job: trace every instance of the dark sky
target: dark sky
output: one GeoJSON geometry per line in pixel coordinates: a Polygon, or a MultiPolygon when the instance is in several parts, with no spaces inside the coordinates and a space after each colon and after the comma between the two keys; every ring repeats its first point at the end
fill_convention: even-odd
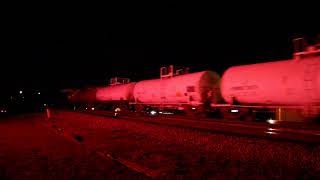
{"type": "Polygon", "coordinates": [[[161,3],[145,4],[96,5],[87,7],[85,3],[80,8],[70,5],[52,9],[40,8],[36,11],[28,9],[7,19],[8,23],[5,27],[3,54],[1,64],[1,78],[2,90],[7,89],[21,87],[50,88],[61,88],[77,86],[107,84],[110,77],[117,76],[132,78],[134,81],[152,78],[158,78],[160,66],[172,64],[176,65],[189,66],[191,71],[212,70],[221,73],[229,67],[235,65],[271,61],[290,58],[292,51],[291,38],[303,35],[310,38],[320,32],[317,28],[319,17],[315,6],[301,7],[299,4],[295,6],[281,5],[253,4],[255,5],[233,4],[222,5],[216,4],[182,4],[176,1],[162,1],[161,3]]]}

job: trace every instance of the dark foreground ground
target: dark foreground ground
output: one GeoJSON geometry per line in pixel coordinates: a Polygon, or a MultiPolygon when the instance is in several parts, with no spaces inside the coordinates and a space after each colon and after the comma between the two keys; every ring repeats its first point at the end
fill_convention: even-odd
{"type": "Polygon", "coordinates": [[[129,169],[123,165],[110,159],[103,159],[94,153],[88,153],[78,144],[64,138],[45,128],[42,123],[45,119],[43,114],[33,114],[31,115],[20,116],[13,118],[5,119],[1,119],[0,126],[0,179],[111,179],[129,179],[127,178],[140,179],[145,178],[145,176],[129,169]]]}
{"type": "Polygon", "coordinates": [[[300,144],[289,142],[278,142],[261,139],[232,136],[184,129],[147,124],[125,120],[99,117],[77,113],[60,111],[54,113],[54,118],[46,122],[44,114],[33,114],[7,119],[3,119],[0,123],[0,179],[111,179],[162,179],[163,177],[177,179],[185,178],[190,179],[231,179],[235,178],[246,179],[262,179],[303,178],[320,179],[320,145],[300,144]]]}

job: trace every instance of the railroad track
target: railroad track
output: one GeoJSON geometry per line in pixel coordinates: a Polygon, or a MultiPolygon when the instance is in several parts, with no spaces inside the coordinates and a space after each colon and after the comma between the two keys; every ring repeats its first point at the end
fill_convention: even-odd
{"type": "MultiPolygon", "coordinates": [[[[235,121],[231,121],[227,120],[225,121],[205,118],[199,119],[176,117],[175,116],[171,117],[168,116],[164,117],[158,116],[154,117],[148,116],[131,116],[131,115],[123,113],[115,119],[122,120],[126,120],[158,125],[171,127],[184,128],[209,132],[213,132],[217,133],[246,136],[248,137],[265,138],[273,140],[284,141],[291,141],[301,143],[309,143],[316,144],[320,143],[320,130],[316,129],[306,129],[292,128],[274,124],[259,123],[235,121]]],[[[104,111],[92,111],[90,112],[80,112],[103,117],[111,117],[114,115],[112,112],[104,111]]]]}
{"type": "MultiPolygon", "coordinates": [[[[179,120],[187,120],[201,122],[213,122],[233,125],[237,125],[242,126],[242,125],[259,127],[263,126],[267,126],[270,128],[284,128],[302,130],[311,131],[320,131],[320,124],[318,123],[297,122],[281,121],[276,122],[278,123],[271,124],[265,121],[266,122],[258,121],[243,121],[235,119],[222,118],[204,117],[192,116],[172,114],[167,115],[165,114],[152,115],[145,113],[121,112],[119,116],[124,117],[130,118],[134,117],[161,118],[167,119],[169,118],[179,120]]],[[[104,115],[112,117],[115,113],[111,111],[105,111],[99,110],[97,111],[79,111],[82,112],[86,112],[88,113],[104,115]]]]}

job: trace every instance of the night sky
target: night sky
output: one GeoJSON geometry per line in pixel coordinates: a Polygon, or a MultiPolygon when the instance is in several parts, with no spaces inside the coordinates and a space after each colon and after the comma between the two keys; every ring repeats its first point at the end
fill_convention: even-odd
{"type": "Polygon", "coordinates": [[[243,4],[239,5],[197,4],[181,4],[176,1],[164,1],[160,3],[146,4],[95,5],[99,8],[84,5],[80,8],[70,5],[51,10],[44,8],[36,11],[28,10],[9,18],[3,34],[5,47],[3,49],[1,65],[1,91],[19,87],[55,89],[99,85],[107,85],[111,77],[118,76],[130,78],[134,81],[159,77],[159,67],[171,64],[190,67],[191,71],[212,70],[221,73],[229,67],[236,65],[271,61],[291,58],[292,50],[291,41],[293,37],[304,36],[311,38],[320,32],[317,28],[319,21],[319,15],[315,6],[303,7],[299,6],[256,4],[252,6],[243,4]]]}

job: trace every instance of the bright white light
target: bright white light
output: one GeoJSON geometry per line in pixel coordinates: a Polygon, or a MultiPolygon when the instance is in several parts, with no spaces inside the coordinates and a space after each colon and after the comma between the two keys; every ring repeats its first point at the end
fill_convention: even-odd
{"type": "Polygon", "coordinates": [[[38,96],[39,95],[42,93],[38,92],[38,96]]]}
{"type": "Polygon", "coordinates": [[[270,124],[276,124],[277,122],[277,120],[270,119],[266,121],[270,124]]]}
{"type": "Polygon", "coordinates": [[[232,113],[236,113],[240,111],[237,109],[232,109],[231,111],[232,113]]]}
{"type": "Polygon", "coordinates": [[[175,113],[165,112],[162,114],[173,114],[175,113]]]}
{"type": "Polygon", "coordinates": [[[197,108],[193,107],[191,108],[194,110],[197,108]]]}
{"type": "Polygon", "coordinates": [[[270,131],[274,131],[276,129],[271,128],[267,129],[270,131]]]}
{"type": "Polygon", "coordinates": [[[278,134],[278,133],[270,131],[265,132],[268,134],[278,134]]]}
{"type": "Polygon", "coordinates": [[[47,104],[42,104],[45,106],[47,106],[47,104]]]}
{"type": "Polygon", "coordinates": [[[164,112],[160,111],[159,114],[162,114],[164,112]]]}
{"type": "Polygon", "coordinates": [[[23,92],[24,91],[20,90],[19,93],[22,94],[23,92]]]}
{"type": "Polygon", "coordinates": [[[94,112],[95,108],[94,107],[91,108],[94,112]]]}
{"type": "Polygon", "coordinates": [[[155,115],[157,112],[153,110],[149,113],[152,115],[155,115]]]}
{"type": "Polygon", "coordinates": [[[4,110],[1,110],[1,112],[4,112],[4,110]]]}
{"type": "Polygon", "coordinates": [[[88,109],[86,106],[86,111],[88,109]]]}

